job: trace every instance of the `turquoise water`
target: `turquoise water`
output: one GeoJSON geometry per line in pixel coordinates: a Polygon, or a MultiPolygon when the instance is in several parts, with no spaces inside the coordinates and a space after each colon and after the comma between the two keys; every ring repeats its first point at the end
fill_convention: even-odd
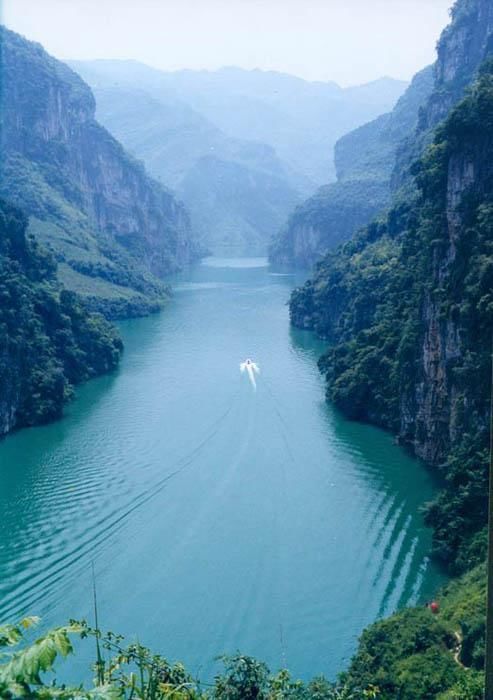
{"type": "Polygon", "coordinates": [[[171,658],[183,660],[193,672],[210,678],[216,655],[238,650],[262,658],[274,668],[285,663],[301,678],[323,673],[332,678],[345,666],[365,625],[403,605],[429,597],[443,578],[428,558],[430,532],[424,527],[418,508],[433,495],[435,487],[428,471],[393,443],[392,436],[369,426],[348,422],[325,404],[323,382],[315,365],[322,346],[309,334],[289,329],[287,302],[294,278],[271,273],[262,259],[238,260],[209,259],[178,279],[172,304],[162,314],[121,324],[126,350],[120,371],[82,386],[62,422],[17,433],[0,442],[0,620],[14,620],[24,614],[40,614],[45,625],[60,624],[70,617],[92,617],[91,560],[95,566],[101,626],[135,637],[171,658]],[[261,367],[256,393],[238,367],[249,356],[261,367]]]}

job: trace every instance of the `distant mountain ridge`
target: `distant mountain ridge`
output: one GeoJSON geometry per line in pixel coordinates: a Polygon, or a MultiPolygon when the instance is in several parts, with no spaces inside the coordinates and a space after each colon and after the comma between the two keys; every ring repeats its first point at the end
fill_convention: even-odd
{"type": "Polygon", "coordinates": [[[294,207],[317,187],[319,174],[323,182],[333,175],[333,143],[331,132],[340,134],[391,107],[405,84],[387,78],[361,87],[342,89],[334,83],[310,83],[299,78],[278,73],[227,68],[216,71],[181,71],[166,73],[133,61],[100,60],[87,62],[72,61],[71,65],[90,83],[96,95],[98,116],[108,129],[161,180],[175,189],[192,213],[193,224],[207,245],[224,247],[230,244],[238,250],[265,252],[270,238],[282,225],[294,207]],[[324,121],[324,130],[316,127],[320,121],[324,121]],[[224,175],[227,171],[229,179],[225,184],[224,175]]]}
{"type": "Polygon", "coordinates": [[[185,102],[230,137],[266,143],[274,147],[279,157],[315,187],[334,179],[334,168],[332,162],[332,150],[337,138],[391,109],[408,85],[405,81],[384,77],[363,85],[343,88],[333,82],[307,81],[297,77],[273,71],[249,70],[233,67],[228,67],[213,71],[184,70],[168,72],[149,67],[136,61],[123,61],[101,59],[94,61],[69,61],[70,65],[83,76],[93,88],[113,85],[121,88],[138,86],[153,96],[172,98],[185,102]]]}
{"type": "Polygon", "coordinates": [[[59,275],[67,287],[83,294],[87,304],[112,316],[132,315],[158,308],[166,298],[166,287],[157,279],[175,271],[195,258],[200,251],[192,234],[188,213],[169,191],[148,176],[143,167],[126,153],[123,148],[95,119],[95,101],[90,89],[75,72],[46,53],[43,48],[2,27],[0,37],[2,68],[2,86],[1,145],[2,153],[0,194],[19,206],[29,217],[29,230],[53,250],[59,262],[59,275]]]}
{"type": "Polygon", "coordinates": [[[233,249],[237,252],[265,252],[267,242],[272,234],[282,223],[290,211],[301,198],[297,189],[308,186],[280,161],[272,147],[266,144],[227,137],[223,132],[186,104],[176,100],[158,100],[140,89],[102,88],[94,87],[97,104],[97,114],[108,129],[145,163],[150,173],[160,181],[173,188],[191,213],[193,228],[208,249],[233,249]]]}
{"type": "Polygon", "coordinates": [[[319,190],[315,195],[299,205],[272,244],[270,250],[270,260],[276,264],[307,268],[323,258],[324,254],[346,241],[361,227],[367,224],[390,204],[391,198],[400,188],[414,187],[411,169],[413,163],[432,140],[434,129],[460,97],[469,83],[480,56],[488,49],[489,6],[487,2],[478,9],[472,0],[456,2],[451,11],[453,22],[443,33],[437,48],[438,58],[436,63],[417,74],[392,111],[341,137],[335,146],[335,164],[338,181],[319,190]],[[458,61],[454,53],[458,41],[469,47],[470,55],[463,54],[458,61]]]}

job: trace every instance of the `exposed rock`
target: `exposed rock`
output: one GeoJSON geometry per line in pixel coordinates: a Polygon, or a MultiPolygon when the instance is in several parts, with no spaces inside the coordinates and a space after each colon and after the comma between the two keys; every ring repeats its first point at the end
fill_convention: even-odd
{"type": "MultiPolygon", "coordinates": [[[[189,263],[198,253],[186,209],[167,190],[147,175],[143,166],[126,154],[122,147],[95,119],[95,102],[90,89],[69,67],[49,56],[41,47],[3,28],[0,33],[2,66],[2,176],[1,193],[20,206],[30,217],[30,229],[53,250],[57,256],[80,274],[105,279],[109,298],[151,297],[157,300],[165,291],[151,275],[161,277],[189,263]]],[[[79,275],[66,275],[65,283],[88,296],[88,290],[80,288],[79,275]]]]}

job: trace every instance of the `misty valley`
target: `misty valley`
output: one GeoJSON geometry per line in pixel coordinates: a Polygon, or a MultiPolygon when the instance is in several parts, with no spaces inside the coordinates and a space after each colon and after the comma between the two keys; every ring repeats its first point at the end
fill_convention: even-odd
{"type": "MultiPolygon", "coordinates": [[[[486,602],[493,599],[493,550],[488,549],[489,475],[491,453],[491,347],[493,316],[493,0],[455,0],[429,65],[420,65],[409,80],[382,76],[350,86],[269,69],[235,66],[167,69],[115,55],[59,55],[26,35],[12,5],[0,30],[1,123],[0,196],[0,698],[171,700],[493,700],[493,643],[486,602]]],[[[160,10],[146,2],[141,18],[168,11],[172,30],[178,5],[166,2],[160,10]]],[[[57,21],[48,0],[45,14],[69,29],[63,9],[57,21]]],[[[416,18],[426,9],[410,2],[416,18]]]]}

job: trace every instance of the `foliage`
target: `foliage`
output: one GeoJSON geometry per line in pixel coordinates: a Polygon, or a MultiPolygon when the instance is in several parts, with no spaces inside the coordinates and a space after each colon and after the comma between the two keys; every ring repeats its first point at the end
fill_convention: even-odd
{"type": "Polygon", "coordinates": [[[358,652],[351,664],[348,676],[351,686],[357,687],[370,682],[375,683],[380,690],[380,696],[385,700],[392,700],[397,697],[407,700],[418,698],[432,698],[450,682],[453,683],[459,675],[459,670],[453,659],[451,652],[454,641],[453,635],[442,623],[435,619],[430,620],[432,613],[427,609],[404,610],[395,616],[377,623],[366,630],[362,635],[358,652]]]}
{"type": "Polygon", "coordinates": [[[493,179],[488,165],[493,157],[493,65],[487,62],[483,67],[477,83],[438,130],[433,143],[413,168],[417,191],[396,202],[386,218],[372,223],[352,240],[320,263],[313,279],[294,292],[290,305],[293,324],[314,330],[331,343],[319,364],[327,379],[327,396],[352,418],[368,420],[398,432],[401,440],[408,443],[441,469],[447,486],[428,509],[427,521],[435,528],[434,554],[458,572],[476,563],[484,550],[477,535],[486,523],[486,496],[491,336],[493,325],[493,179]],[[443,378],[437,390],[428,378],[426,365],[439,363],[443,378]],[[450,209],[450,177],[459,178],[462,198],[450,209]],[[433,411],[426,415],[422,409],[424,392],[431,396],[433,411]]]}
{"type": "Polygon", "coordinates": [[[317,193],[294,209],[286,225],[273,240],[269,249],[269,255],[272,262],[293,265],[300,267],[308,267],[324,253],[350,237],[353,232],[366,223],[387,205],[389,200],[389,191],[388,184],[380,180],[353,179],[346,182],[337,182],[321,188],[317,193]],[[298,246],[296,242],[299,236],[307,238],[310,244],[306,246],[298,246]]]}
{"type": "Polygon", "coordinates": [[[468,671],[462,675],[461,678],[453,687],[437,696],[437,700],[483,700],[484,694],[484,678],[482,674],[472,671],[468,671]]]}
{"type": "Polygon", "coordinates": [[[122,350],[122,343],[114,328],[99,315],[89,314],[73,293],[59,287],[56,280],[56,264],[51,255],[26,234],[27,221],[19,210],[0,200],[0,384],[3,403],[1,421],[4,431],[16,426],[32,425],[48,421],[61,415],[64,402],[70,397],[75,384],[116,367],[122,350]]]}
{"type": "Polygon", "coordinates": [[[361,638],[358,651],[351,663],[348,672],[344,675],[346,686],[351,691],[372,682],[378,687],[382,700],[393,700],[397,697],[402,700],[433,699],[450,700],[454,698],[480,700],[483,692],[484,638],[485,634],[484,617],[486,602],[486,572],[483,564],[447,585],[438,595],[440,610],[435,616],[427,606],[405,609],[384,620],[378,621],[365,630],[361,638]]]}
{"type": "Polygon", "coordinates": [[[38,622],[38,618],[26,618],[17,625],[7,625],[0,627],[0,656],[0,698],[23,697],[42,700],[96,698],[103,700],[129,700],[133,698],[143,700],[369,700],[379,697],[378,689],[370,683],[363,691],[352,692],[342,684],[334,685],[320,676],[307,683],[292,679],[285,669],[273,675],[264,663],[240,654],[222,657],[224,672],[217,675],[213,684],[204,684],[192,677],[180,663],[171,664],[164,658],[138,643],[125,644],[124,638],[111,632],[105,633],[90,627],[84,622],[70,621],[69,625],[49,631],[34,641],[26,637],[26,631],[38,622]],[[73,636],[94,640],[96,649],[93,686],[87,690],[82,684],[76,687],[69,687],[45,680],[44,674],[54,672],[56,659],[74,653],[73,636]]]}
{"type": "MultiPolygon", "coordinates": [[[[71,620],[68,625],[48,631],[37,639],[32,639],[31,630],[39,621],[37,617],[26,618],[18,624],[0,626],[0,698],[25,697],[43,700],[59,698],[97,698],[109,700],[257,700],[394,700],[398,697],[402,700],[480,700],[482,691],[482,673],[469,666],[467,657],[468,631],[485,605],[486,587],[485,567],[481,566],[449,584],[439,595],[440,611],[436,616],[426,607],[407,609],[372,625],[363,633],[358,651],[346,673],[334,685],[321,676],[306,682],[293,679],[285,668],[273,674],[265,663],[239,653],[221,658],[223,668],[212,684],[200,682],[179,663],[171,664],[162,656],[153,652],[138,642],[128,644],[122,636],[111,632],[104,633],[82,621],[71,620]],[[75,638],[90,641],[95,651],[93,686],[68,687],[56,681],[56,661],[74,652],[75,638]]],[[[484,642],[484,624],[480,641],[484,642]]]]}
{"type": "MultiPolygon", "coordinates": [[[[143,314],[159,309],[167,299],[166,287],[156,278],[122,246],[106,238],[99,239],[88,216],[77,203],[66,198],[60,191],[63,182],[51,183],[45,171],[48,166],[30,161],[19,154],[4,156],[1,166],[2,178],[0,192],[6,199],[29,215],[29,230],[43,246],[51,250],[60,264],[74,272],[63,279],[66,287],[77,292],[92,309],[99,311],[109,318],[127,317],[127,306],[132,305],[143,314]],[[112,295],[112,304],[108,302],[105,286],[112,295]]],[[[128,315],[136,315],[130,306],[128,315]]]]}

